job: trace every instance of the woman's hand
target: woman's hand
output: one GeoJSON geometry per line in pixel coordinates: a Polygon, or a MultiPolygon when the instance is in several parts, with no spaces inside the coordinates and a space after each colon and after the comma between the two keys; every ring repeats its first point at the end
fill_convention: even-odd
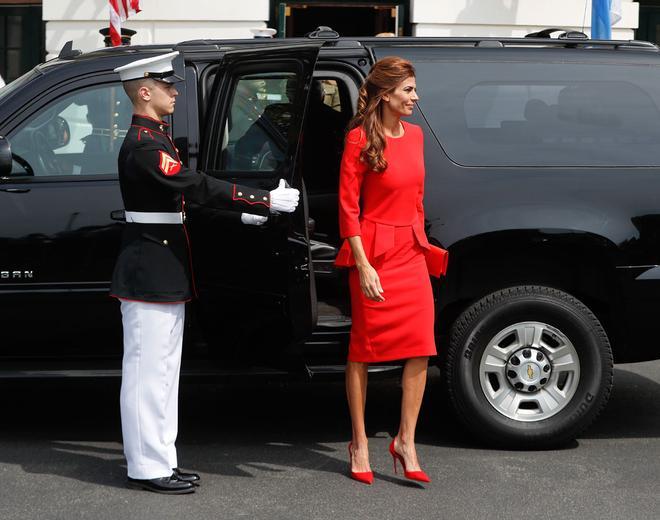
{"type": "Polygon", "coordinates": [[[358,270],[361,288],[363,293],[368,299],[379,302],[386,301],[382,294],[384,292],[381,286],[379,277],[377,271],[369,264],[367,263],[361,266],[358,266],[358,270]]]}
{"type": "Polygon", "coordinates": [[[349,242],[355,261],[359,276],[361,289],[363,293],[368,299],[379,302],[386,301],[382,295],[383,291],[377,271],[371,265],[367,259],[362,243],[361,236],[357,235],[346,238],[349,242]]]}

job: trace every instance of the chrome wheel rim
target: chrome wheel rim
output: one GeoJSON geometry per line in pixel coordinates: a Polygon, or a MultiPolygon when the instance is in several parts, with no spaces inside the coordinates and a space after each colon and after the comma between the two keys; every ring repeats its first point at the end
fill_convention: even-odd
{"type": "Polygon", "coordinates": [[[490,405],[501,414],[516,421],[532,422],[546,419],[558,413],[567,406],[575,394],[580,378],[580,366],[578,354],[568,337],[556,328],[541,322],[520,322],[507,327],[494,336],[487,345],[482,355],[479,370],[481,388],[490,405]]]}

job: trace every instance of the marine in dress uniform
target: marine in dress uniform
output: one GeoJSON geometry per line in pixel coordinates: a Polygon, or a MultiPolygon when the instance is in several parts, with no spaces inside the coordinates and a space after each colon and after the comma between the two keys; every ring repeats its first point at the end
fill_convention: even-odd
{"type": "Polygon", "coordinates": [[[132,121],[119,153],[118,164],[120,186],[125,209],[126,221],[119,255],[113,274],[111,294],[120,300],[124,333],[124,350],[120,401],[124,447],[127,463],[129,487],[171,494],[193,493],[200,476],[179,471],[176,452],[178,387],[185,309],[185,304],[195,293],[188,238],[184,222],[184,200],[220,210],[241,212],[242,223],[258,225],[265,222],[270,212],[293,212],[297,206],[299,193],[281,181],[278,188],[270,192],[224,182],[185,167],[162,119],[173,112],[176,93],[173,83],[181,79],[175,75],[172,60],[179,52],[139,60],[116,69],[134,106],[132,121]]]}

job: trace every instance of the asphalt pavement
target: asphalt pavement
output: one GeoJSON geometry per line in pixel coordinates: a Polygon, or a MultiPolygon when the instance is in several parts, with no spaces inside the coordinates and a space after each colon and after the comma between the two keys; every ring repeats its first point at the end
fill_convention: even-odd
{"type": "Polygon", "coordinates": [[[473,440],[456,424],[440,391],[439,373],[432,371],[418,429],[418,450],[421,463],[434,482],[422,487],[394,474],[387,447],[398,423],[400,389],[396,380],[371,381],[367,409],[372,464],[376,479],[372,487],[349,480],[346,447],[350,432],[342,382],[324,382],[287,384],[246,381],[239,385],[186,384],[182,385],[178,450],[181,467],[202,473],[202,485],[194,495],[168,496],[126,489],[118,405],[119,381],[0,382],[0,519],[241,519],[581,519],[660,519],[660,361],[616,366],[615,387],[609,405],[594,425],[580,438],[562,449],[546,451],[508,451],[488,449],[473,440]]]}

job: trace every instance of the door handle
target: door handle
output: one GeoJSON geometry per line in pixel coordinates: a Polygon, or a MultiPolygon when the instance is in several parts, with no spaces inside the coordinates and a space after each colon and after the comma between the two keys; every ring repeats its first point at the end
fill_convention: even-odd
{"type": "Polygon", "coordinates": [[[26,193],[30,191],[30,188],[0,188],[0,191],[2,191],[10,193],[26,193]]]}
{"type": "Polygon", "coordinates": [[[112,220],[125,222],[125,214],[124,210],[114,210],[110,212],[110,217],[112,220]]]}

